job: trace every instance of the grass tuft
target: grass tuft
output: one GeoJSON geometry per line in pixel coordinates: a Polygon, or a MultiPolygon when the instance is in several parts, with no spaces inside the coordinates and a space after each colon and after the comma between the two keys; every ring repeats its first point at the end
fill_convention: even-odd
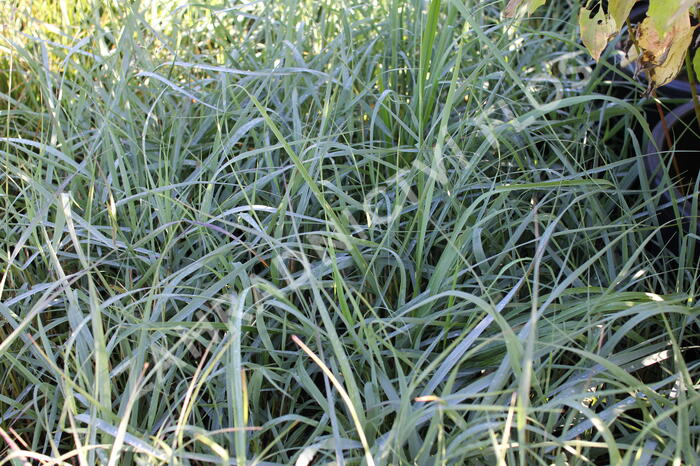
{"type": "Polygon", "coordinates": [[[685,235],[679,254],[666,247],[656,212],[663,202],[659,190],[650,188],[640,160],[648,128],[630,92],[612,84],[608,66],[590,64],[569,20],[570,8],[558,1],[516,27],[500,19],[503,1],[309,1],[205,2],[44,0],[11,3],[0,11],[0,179],[0,464],[377,464],[699,464],[698,264],[693,253],[697,236],[685,235]]]}

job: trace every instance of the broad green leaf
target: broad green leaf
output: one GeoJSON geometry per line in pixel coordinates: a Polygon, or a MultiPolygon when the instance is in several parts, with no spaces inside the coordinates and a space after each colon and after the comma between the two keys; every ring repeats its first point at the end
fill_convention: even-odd
{"type": "Polygon", "coordinates": [[[504,16],[509,18],[518,16],[522,16],[526,11],[528,15],[533,13],[536,9],[545,4],[547,0],[510,0],[506,7],[504,11],[504,16]]]}
{"type": "MultiPolygon", "coordinates": [[[[647,16],[651,18],[658,34],[663,38],[673,25],[675,21],[680,15],[684,2],[681,0],[651,0],[649,6],[647,16]]],[[[686,5],[685,9],[686,15],[689,8],[686,5]]]]}
{"type": "Polygon", "coordinates": [[[648,17],[642,22],[637,31],[637,43],[642,51],[640,62],[642,68],[648,72],[651,88],[662,86],[675,78],[684,63],[685,55],[690,45],[695,27],[691,27],[689,14],[685,14],[677,19],[662,37],[655,26],[653,19],[648,17]]]}
{"type": "Polygon", "coordinates": [[[591,55],[595,60],[599,59],[601,54],[607,45],[609,41],[617,32],[616,22],[606,10],[602,6],[602,2],[590,2],[587,6],[581,8],[579,15],[579,22],[581,30],[581,39],[591,55]]]}
{"type": "Polygon", "coordinates": [[[619,31],[625,23],[633,7],[639,0],[610,0],[609,5],[609,12],[611,16],[615,22],[617,31],[619,31]]]}
{"type": "Polygon", "coordinates": [[[696,77],[700,77],[700,50],[697,50],[695,54],[693,61],[693,66],[695,74],[696,77]]]}

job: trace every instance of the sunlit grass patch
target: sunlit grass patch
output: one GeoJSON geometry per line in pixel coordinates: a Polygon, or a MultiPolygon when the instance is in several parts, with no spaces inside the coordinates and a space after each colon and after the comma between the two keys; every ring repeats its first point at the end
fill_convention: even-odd
{"type": "Polygon", "coordinates": [[[631,100],[605,96],[608,76],[588,62],[561,5],[515,32],[500,20],[501,2],[256,2],[221,5],[160,2],[60,2],[3,11],[11,32],[2,34],[0,65],[1,241],[0,258],[0,423],[3,455],[14,461],[55,459],[72,464],[243,464],[371,464],[575,464],[697,462],[697,263],[689,249],[678,255],[661,248],[655,210],[661,199],[639,175],[640,134],[627,130],[644,122],[631,100]],[[547,23],[563,42],[538,32],[537,23],[547,23]]]}

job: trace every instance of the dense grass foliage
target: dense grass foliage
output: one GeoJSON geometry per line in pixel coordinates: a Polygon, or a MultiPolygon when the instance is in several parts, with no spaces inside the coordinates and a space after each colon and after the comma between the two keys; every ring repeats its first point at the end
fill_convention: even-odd
{"type": "Polygon", "coordinates": [[[684,236],[679,248],[665,248],[656,213],[661,197],[641,172],[642,140],[649,128],[620,85],[609,86],[610,66],[589,64],[568,17],[574,6],[559,1],[516,27],[500,18],[503,1],[431,0],[206,2],[45,0],[11,3],[0,12],[0,213],[0,425],[2,464],[246,464],[698,464],[699,379],[696,232],[684,236]]]}

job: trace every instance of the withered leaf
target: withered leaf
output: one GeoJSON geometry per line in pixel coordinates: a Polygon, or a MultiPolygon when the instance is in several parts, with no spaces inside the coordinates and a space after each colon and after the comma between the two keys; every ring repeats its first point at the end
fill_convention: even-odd
{"type": "Polygon", "coordinates": [[[662,37],[659,33],[652,18],[647,17],[640,25],[637,30],[637,45],[641,48],[640,65],[643,70],[647,70],[649,76],[650,88],[660,87],[672,81],[678,74],[684,62],[685,56],[692,40],[695,27],[691,26],[689,14],[685,14],[677,19],[662,37]]]}
{"type": "Polygon", "coordinates": [[[617,31],[619,31],[625,23],[633,7],[639,0],[610,0],[609,5],[609,12],[616,24],[617,31]]]}
{"type": "Polygon", "coordinates": [[[547,0],[510,0],[506,7],[504,11],[504,16],[510,18],[518,16],[522,16],[526,12],[528,15],[533,13],[536,9],[545,4],[547,0]]]}
{"type": "Polygon", "coordinates": [[[618,29],[615,21],[610,14],[607,8],[601,7],[601,1],[597,2],[589,2],[586,7],[582,7],[579,13],[579,21],[581,32],[581,39],[591,55],[597,61],[612,37],[617,33],[618,29]]]}

